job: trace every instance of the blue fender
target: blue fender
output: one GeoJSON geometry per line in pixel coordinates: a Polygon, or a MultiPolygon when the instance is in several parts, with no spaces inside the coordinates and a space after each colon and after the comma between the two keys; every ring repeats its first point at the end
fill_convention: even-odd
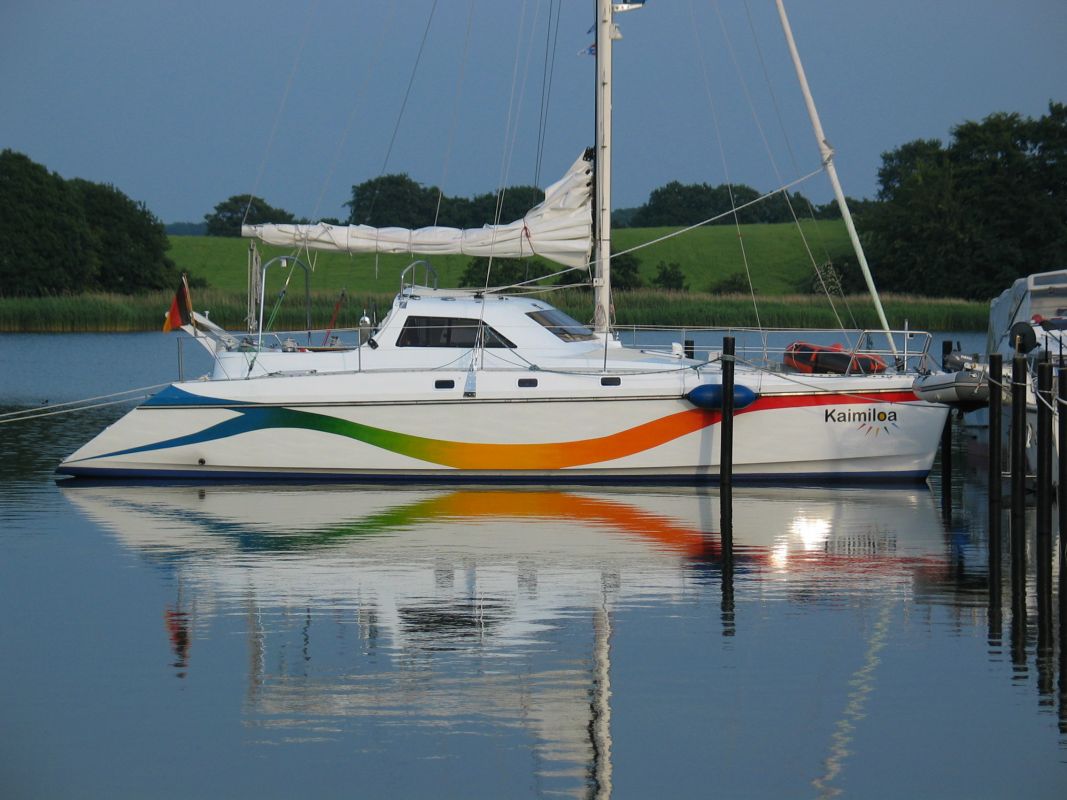
{"type": "MultiPolygon", "coordinates": [[[[684,396],[689,402],[700,408],[708,410],[721,410],[723,401],[723,385],[717,384],[703,384],[693,389],[684,396]]],[[[734,389],[734,410],[745,408],[758,398],[758,394],[746,386],[735,384],[734,389]]]]}

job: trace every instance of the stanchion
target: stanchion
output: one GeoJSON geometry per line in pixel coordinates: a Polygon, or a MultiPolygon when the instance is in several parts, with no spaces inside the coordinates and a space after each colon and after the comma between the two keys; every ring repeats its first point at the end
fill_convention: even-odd
{"type": "Polygon", "coordinates": [[[735,339],[728,336],[723,338],[722,357],[722,417],[720,435],[720,481],[721,501],[720,508],[721,526],[725,534],[727,530],[732,531],[732,460],[734,409],[735,339]]]}

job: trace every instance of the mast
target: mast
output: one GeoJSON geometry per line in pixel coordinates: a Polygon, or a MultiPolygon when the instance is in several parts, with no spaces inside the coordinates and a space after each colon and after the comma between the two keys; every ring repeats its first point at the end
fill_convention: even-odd
{"type": "Polygon", "coordinates": [[[610,328],[611,291],[610,287],[611,219],[611,92],[613,15],[612,0],[597,0],[596,49],[596,88],[595,193],[596,203],[594,255],[595,271],[593,280],[594,290],[594,324],[596,332],[607,334],[610,328]]]}
{"type": "Polygon", "coordinates": [[[827,140],[809,87],[782,0],[776,0],[779,15],[820,152],[821,158],[834,191],[836,201],[840,210],[879,319],[893,353],[898,354],[861,244],[839,180],[833,160],[834,151],[827,140]]]}

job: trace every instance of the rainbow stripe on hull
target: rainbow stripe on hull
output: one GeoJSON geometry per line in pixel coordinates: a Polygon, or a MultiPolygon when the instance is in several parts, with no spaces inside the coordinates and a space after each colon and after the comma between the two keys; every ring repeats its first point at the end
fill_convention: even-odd
{"type": "MultiPolygon", "coordinates": [[[[354,404],[323,407],[241,403],[197,395],[172,387],[103,433],[60,465],[60,473],[81,476],[174,479],[322,479],[389,482],[398,480],[504,482],[510,483],[713,482],[717,479],[717,428],[722,413],[693,407],[681,399],[531,403],[517,404],[479,400],[432,407],[430,431],[468,432],[474,419],[480,421],[479,431],[492,431],[511,440],[486,441],[488,436],[427,435],[427,426],[405,424],[412,408],[354,404]],[[552,441],[520,441],[541,427],[560,437],[552,441]]],[[[916,401],[912,392],[885,392],[876,396],[819,393],[763,396],[737,414],[738,435],[734,458],[738,480],[775,481],[923,479],[930,469],[929,436],[943,424],[944,414],[916,401]],[[853,409],[894,403],[893,421],[884,425],[825,425],[830,416],[822,409],[853,409]],[[899,447],[880,445],[878,461],[871,460],[865,442],[873,435],[899,438],[899,447]],[[792,428],[796,432],[793,444],[775,440],[792,428]]],[[[871,414],[836,410],[829,413],[866,419],[871,414]]]]}

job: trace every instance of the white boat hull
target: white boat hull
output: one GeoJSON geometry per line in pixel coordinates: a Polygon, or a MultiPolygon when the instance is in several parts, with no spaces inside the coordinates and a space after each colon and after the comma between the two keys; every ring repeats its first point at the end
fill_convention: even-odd
{"type": "MultiPolygon", "coordinates": [[[[403,480],[512,482],[717,481],[720,451],[721,413],[696,407],[680,395],[636,391],[623,397],[601,389],[597,376],[583,376],[596,379],[596,389],[580,396],[525,398],[481,391],[474,398],[409,395],[407,401],[343,401],[321,398],[315,378],[307,377],[301,401],[257,402],[252,399],[270,380],[176,384],[114,424],[60,465],[59,472],[79,476],[195,479],[300,478],[388,481],[403,480]]],[[[733,473],[737,479],[800,480],[811,478],[854,480],[923,479],[930,470],[947,408],[917,401],[906,380],[874,377],[857,386],[855,377],[835,393],[830,378],[824,391],[762,391],[757,401],[738,411],[734,420],[733,473]]]]}

